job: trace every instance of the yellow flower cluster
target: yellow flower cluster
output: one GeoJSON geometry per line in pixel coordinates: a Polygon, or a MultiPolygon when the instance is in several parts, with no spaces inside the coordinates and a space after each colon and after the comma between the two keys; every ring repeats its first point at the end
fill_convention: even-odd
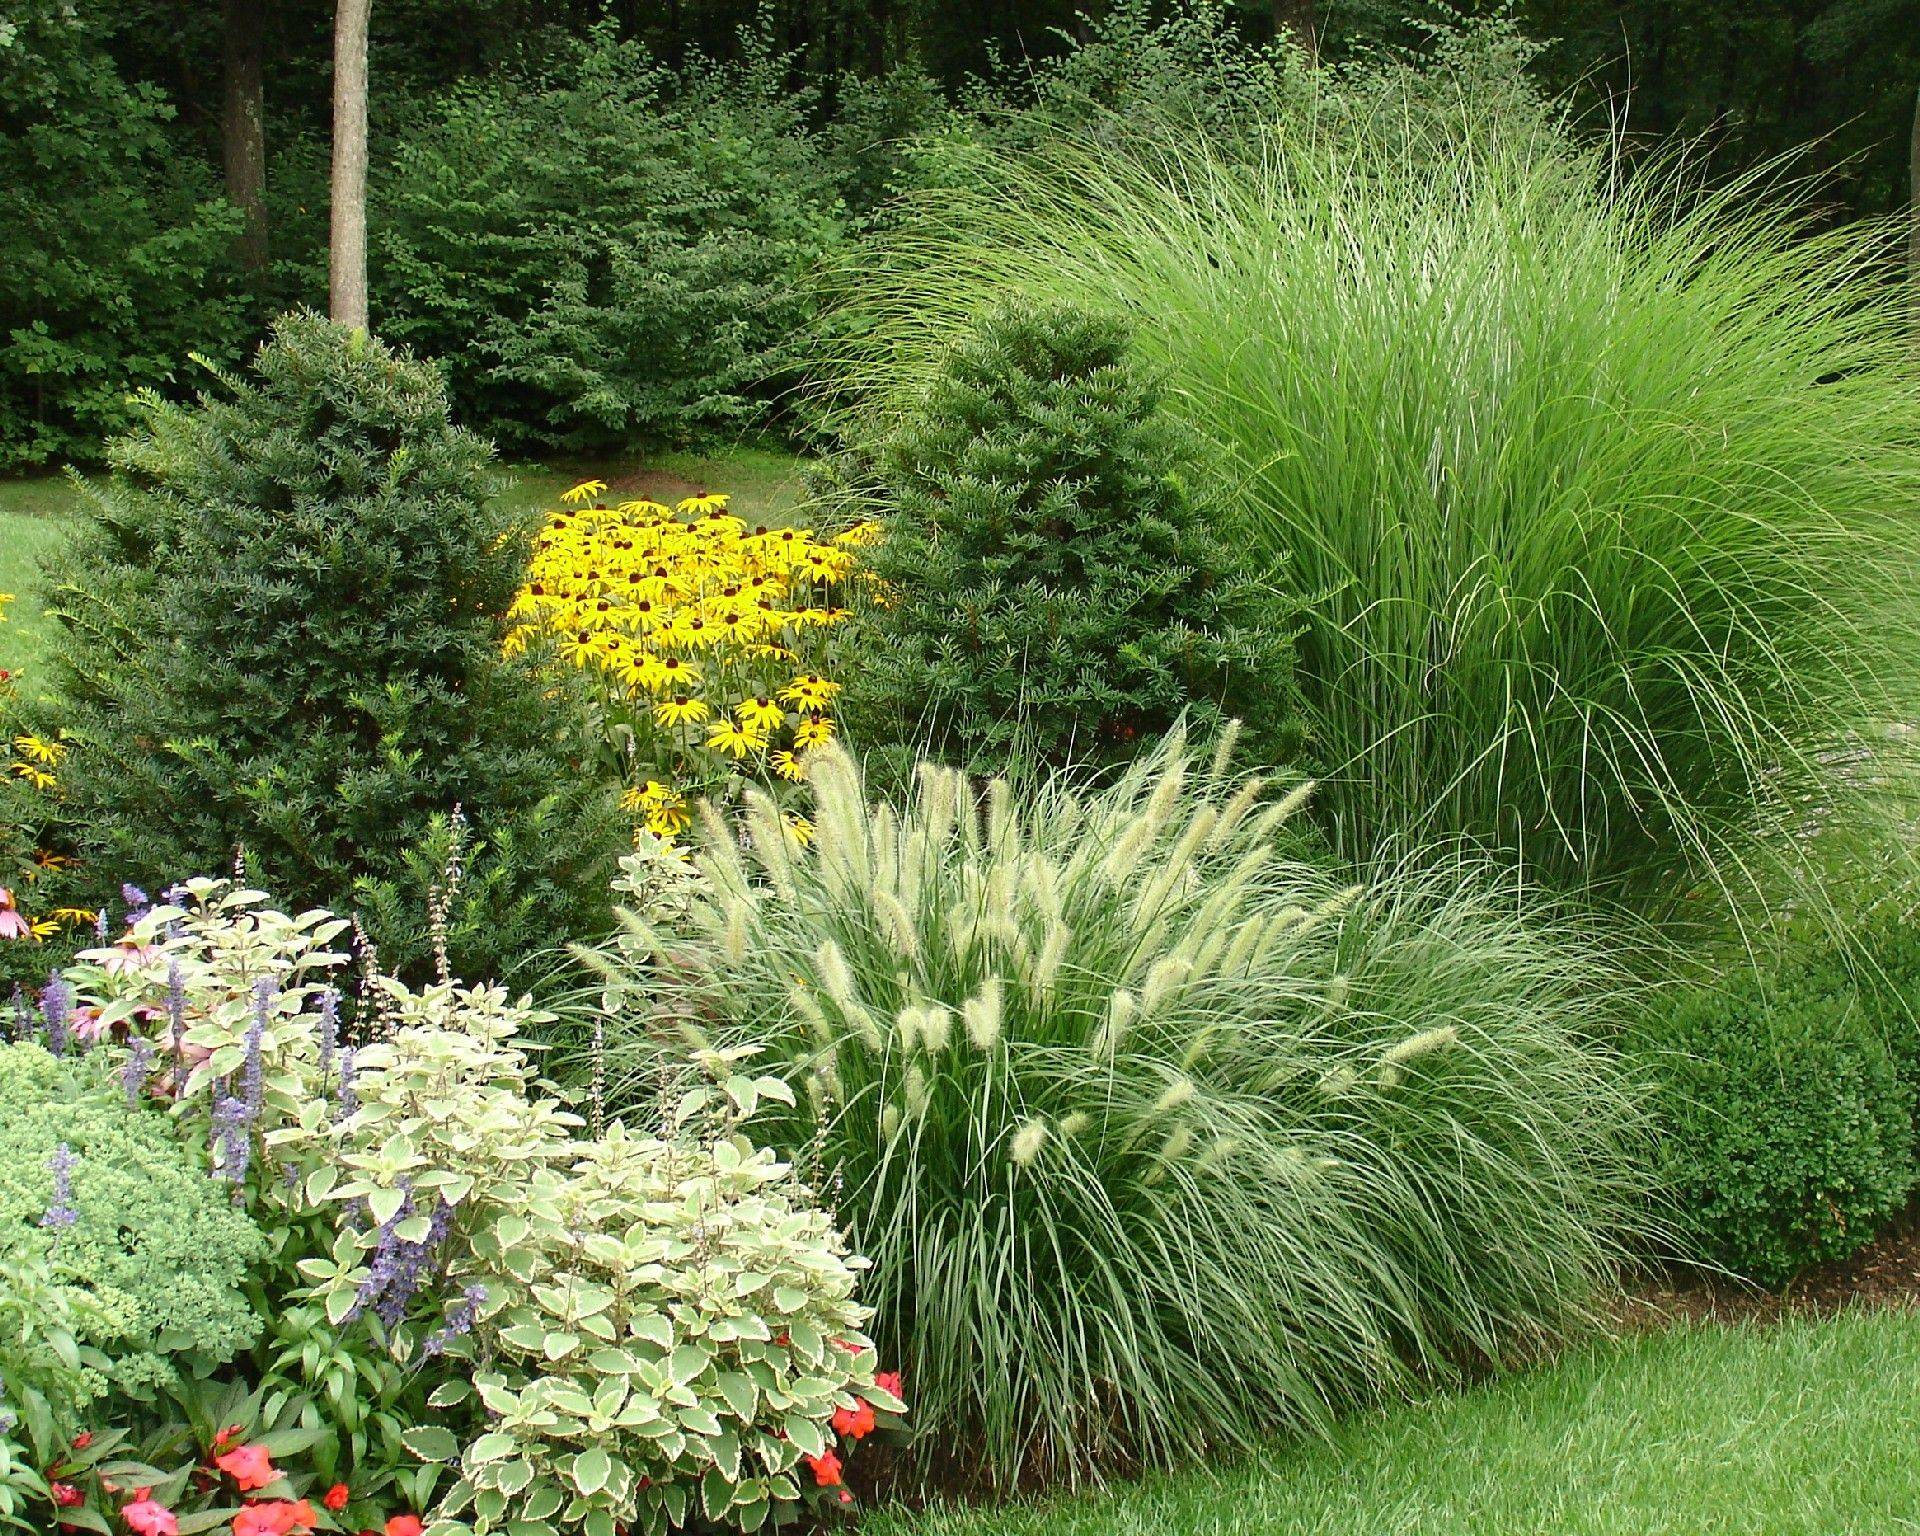
{"type": "MultiPolygon", "coordinates": [[[[44,796],[58,791],[57,769],[68,751],[63,741],[25,732],[9,737],[0,731],[0,775],[44,796]]],[[[7,886],[8,873],[0,869],[0,939],[13,938],[49,939],[63,928],[81,928],[94,922],[94,912],[76,907],[60,907],[37,917],[18,905],[24,893],[18,886],[7,886]]],[[[45,873],[72,866],[72,859],[43,849],[34,851],[31,861],[22,872],[29,885],[45,873]]],[[[4,622],[6,606],[14,600],[11,593],[0,593],[0,622],[4,622]]],[[[0,705],[9,686],[7,674],[0,672],[0,705]]]]}
{"type": "Polygon", "coordinates": [[[805,776],[805,757],[835,734],[834,638],[860,585],[857,551],[877,536],[877,525],[865,522],[825,539],[804,528],[751,527],[729,512],[725,495],[692,496],[673,508],[647,499],[600,505],[604,482],[588,481],[567,492],[536,538],[527,581],[509,609],[508,653],[542,645],[589,677],[610,745],[619,754],[628,786],[624,804],[658,835],[672,837],[688,825],[688,786],[708,787],[735,771],[755,771],[797,781],[805,776]]]}

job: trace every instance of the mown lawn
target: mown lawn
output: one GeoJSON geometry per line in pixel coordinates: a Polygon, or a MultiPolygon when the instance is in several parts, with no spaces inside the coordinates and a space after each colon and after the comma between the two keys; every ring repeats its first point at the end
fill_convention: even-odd
{"type": "Polygon", "coordinates": [[[1579,1353],[1549,1369],[1351,1423],[1329,1444],[1283,1451],[1227,1469],[1158,1478],[1099,1497],[1054,1501],[1017,1510],[876,1515],[863,1525],[865,1536],[1428,1536],[1883,1536],[1920,1531],[1920,1315],[1866,1313],[1769,1327],[1685,1327],[1579,1353]]]}
{"type": "MultiPolygon", "coordinates": [[[[729,493],[733,509],[751,521],[784,522],[803,499],[801,460],[785,452],[745,444],[707,454],[678,452],[622,456],[608,461],[582,460],[509,467],[511,480],[504,494],[519,505],[550,506],[569,487],[590,476],[611,482],[610,494],[674,497],[704,490],[729,493]]],[[[43,654],[46,638],[44,608],[39,593],[39,570],[44,559],[56,548],[78,503],[77,491],[63,474],[0,480],[0,591],[16,594],[0,632],[0,668],[30,672],[43,654]]]]}

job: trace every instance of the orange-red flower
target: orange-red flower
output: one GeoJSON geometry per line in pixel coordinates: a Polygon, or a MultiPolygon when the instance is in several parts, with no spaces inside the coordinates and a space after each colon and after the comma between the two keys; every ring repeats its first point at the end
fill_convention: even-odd
{"type": "Polygon", "coordinates": [[[424,1529],[423,1522],[417,1515],[404,1514],[389,1518],[385,1524],[384,1530],[385,1536],[420,1536],[424,1529]]]}
{"type": "Polygon", "coordinates": [[[275,1481],[279,1474],[271,1463],[269,1450],[259,1444],[248,1444],[216,1457],[214,1464],[221,1470],[233,1476],[242,1492],[262,1489],[275,1481]]]}
{"type": "Polygon", "coordinates": [[[331,1486],[322,1497],[321,1503],[330,1511],[337,1512],[343,1509],[349,1501],[350,1493],[349,1486],[342,1481],[331,1486]]]}
{"type": "Polygon", "coordinates": [[[843,1482],[843,1463],[833,1450],[829,1449],[820,1456],[806,1458],[807,1464],[812,1471],[817,1485],[824,1488],[840,1486],[843,1482]]]}
{"type": "Polygon", "coordinates": [[[871,1405],[862,1401],[849,1408],[840,1408],[835,1411],[831,1422],[837,1435],[857,1441],[875,1429],[875,1414],[871,1405]]]}

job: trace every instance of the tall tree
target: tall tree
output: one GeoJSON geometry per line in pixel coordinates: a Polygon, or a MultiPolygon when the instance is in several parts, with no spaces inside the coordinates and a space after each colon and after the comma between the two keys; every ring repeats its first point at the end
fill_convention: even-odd
{"type": "Polygon", "coordinates": [[[227,197],[241,212],[245,221],[237,247],[243,264],[251,272],[260,273],[267,263],[269,234],[265,201],[266,159],[264,115],[264,43],[266,0],[223,0],[224,72],[222,123],[223,164],[227,197]]]}
{"type": "Polygon", "coordinates": [[[339,324],[363,330],[368,328],[366,220],[368,69],[368,41],[371,0],[338,0],[335,16],[329,289],[331,318],[339,324]]]}

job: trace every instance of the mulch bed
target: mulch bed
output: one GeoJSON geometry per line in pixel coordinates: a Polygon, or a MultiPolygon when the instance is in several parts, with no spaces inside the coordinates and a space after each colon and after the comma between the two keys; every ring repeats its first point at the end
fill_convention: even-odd
{"type": "Polygon", "coordinates": [[[1648,1278],[1632,1290],[1624,1306],[1620,1324],[1628,1328],[1656,1327],[1678,1321],[1767,1322],[1792,1317],[1823,1316],[1852,1307],[1883,1308],[1920,1308],[1920,1201],[1916,1201],[1891,1228],[1851,1259],[1810,1268],[1777,1294],[1730,1277],[1697,1270],[1672,1270],[1648,1278]]]}

